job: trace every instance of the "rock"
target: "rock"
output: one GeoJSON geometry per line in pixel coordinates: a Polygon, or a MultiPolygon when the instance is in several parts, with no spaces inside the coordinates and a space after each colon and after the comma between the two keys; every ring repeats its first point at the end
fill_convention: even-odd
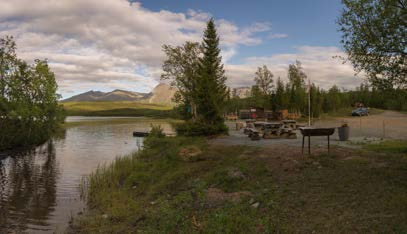
{"type": "Polygon", "coordinates": [[[131,187],[133,188],[131,189],[136,189],[138,187],[135,185],[131,187]]]}
{"type": "Polygon", "coordinates": [[[258,202],[254,203],[250,206],[257,209],[259,207],[260,203],[258,202]]]}
{"type": "Polygon", "coordinates": [[[108,216],[107,214],[103,214],[102,216],[105,220],[106,218],[107,220],[108,216]]]}
{"type": "Polygon", "coordinates": [[[236,169],[231,169],[228,171],[228,175],[233,178],[235,178],[244,179],[245,177],[245,176],[240,170],[236,169]]]}
{"type": "Polygon", "coordinates": [[[182,148],[180,149],[179,154],[178,154],[181,159],[182,160],[188,162],[192,162],[197,161],[199,160],[199,156],[203,153],[202,152],[198,147],[194,146],[187,146],[189,147],[182,148]]]}

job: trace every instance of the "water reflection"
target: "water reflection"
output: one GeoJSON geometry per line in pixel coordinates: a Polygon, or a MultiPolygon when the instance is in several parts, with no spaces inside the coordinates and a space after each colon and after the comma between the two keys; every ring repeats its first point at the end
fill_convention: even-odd
{"type": "Polygon", "coordinates": [[[53,142],[49,141],[48,143],[36,149],[19,153],[0,162],[1,189],[0,192],[0,213],[2,214],[0,218],[0,232],[2,233],[9,229],[15,232],[20,232],[27,229],[28,224],[46,227],[49,215],[53,211],[56,204],[56,183],[58,176],[58,169],[55,158],[55,150],[53,142]]]}
{"type": "MultiPolygon", "coordinates": [[[[139,148],[141,139],[132,137],[132,131],[148,129],[151,123],[160,124],[168,132],[172,131],[170,124],[165,121],[142,119],[115,119],[103,118],[103,122],[90,121],[87,117],[74,120],[87,122],[68,128],[66,132],[61,132],[52,140],[33,150],[11,154],[7,157],[0,160],[0,233],[15,233],[28,232],[39,233],[43,232],[48,233],[56,232],[61,233],[66,227],[71,216],[76,214],[84,208],[84,202],[80,199],[79,184],[83,176],[87,175],[100,164],[111,162],[116,156],[131,153],[139,148]]],[[[73,122],[72,118],[67,120],[73,122]]]]}

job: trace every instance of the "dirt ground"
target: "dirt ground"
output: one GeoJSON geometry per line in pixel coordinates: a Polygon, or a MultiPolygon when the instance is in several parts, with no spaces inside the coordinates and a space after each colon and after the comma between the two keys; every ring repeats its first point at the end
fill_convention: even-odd
{"type": "MultiPolygon", "coordinates": [[[[337,130],[331,137],[330,145],[337,145],[349,148],[357,148],[359,147],[357,143],[379,141],[389,139],[398,139],[407,140],[407,114],[391,111],[386,111],[380,114],[361,117],[348,117],[336,118],[325,120],[319,120],[314,122],[314,126],[319,127],[338,127],[342,125],[342,123],[347,123],[350,127],[350,136],[349,140],[345,142],[339,141],[337,130]]],[[[243,130],[236,131],[235,122],[226,122],[230,130],[229,135],[211,140],[211,144],[241,145],[260,146],[264,147],[271,146],[278,146],[293,147],[301,151],[302,139],[301,133],[297,130],[297,139],[262,139],[258,141],[253,141],[245,135],[243,134],[243,130]]],[[[319,148],[327,148],[327,137],[311,137],[311,147],[313,151],[319,148]]],[[[307,140],[304,145],[307,146],[307,140]]]]}
{"type": "Polygon", "coordinates": [[[391,111],[386,111],[380,114],[361,117],[354,117],[336,118],[332,120],[328,120],[320,121],[315,122],[315,126],[328,127],[335,127],[340,126],[342,122],[346,122],[350,126],[351,130],[351,138],[366,137],[370,138],[374,137],[378,138],[399,139],[407,139],[407,114],[391,111]]]}

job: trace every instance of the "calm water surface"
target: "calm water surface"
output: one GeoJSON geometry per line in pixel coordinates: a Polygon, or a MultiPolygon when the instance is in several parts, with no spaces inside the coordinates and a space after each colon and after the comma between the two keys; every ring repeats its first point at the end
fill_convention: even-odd
{"type": "Polygon", "coordinates": [[[67,121],[69,126],[61,136],[57,136],[45,144],[29,151],[14,153],[3,154],[0,159],[0,233],[42,233],[63,232],[67,226],[71,216],[76,214],[84,209],[85,205],[80,198],[79,185],[83,177],[89,174],[101,164],[109,163],[117,156],[127,154],[135,151],[142,145],[142,139],[133,137],[131,133],[135,130],[148,130],[151,123],[161,125],[167,133],[173,132],[169,121],[140,118],[85,117],[68,117],[67,121]]]}

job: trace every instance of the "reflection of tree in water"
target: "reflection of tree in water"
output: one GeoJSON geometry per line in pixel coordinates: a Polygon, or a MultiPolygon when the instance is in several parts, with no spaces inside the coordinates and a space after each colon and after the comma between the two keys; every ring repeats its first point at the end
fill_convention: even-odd
{"type": "Polygon", "coordinates": [[[58,173],[58,168],[56,163],[54,146],[51,140],[48,143],[34,150],[27,151],[13,157],[8,158],[9,162],[0,164],[0,174],[1,178],[0,189],[0,234],[3,228],[17,232],[27,229],[27,225],[33,225],[43,229],[47,225],[46,221],[49,215],[54,209],[56,205],[56,184],[58,173]]]}

